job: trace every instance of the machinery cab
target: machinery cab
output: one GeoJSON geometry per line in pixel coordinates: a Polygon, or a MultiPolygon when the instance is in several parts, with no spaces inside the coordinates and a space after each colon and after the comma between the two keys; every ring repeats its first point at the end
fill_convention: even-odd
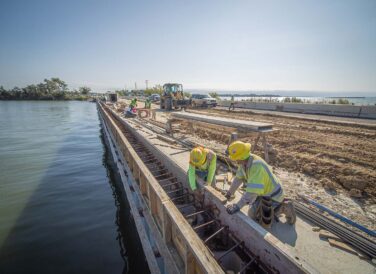
{"type": "Polygon", "coordinates": [[[185,99],[184,97],[183,88],[182,84],[174,83],[167,83],[163,85],[163,93],[160,99],[160,107],[161,109],[170,110],[175,109],[184,108],[190,105],[190,99],[185,99]]]}
{"type": "Polygon", "coordinates": [[[177,99],[183,99],[183,88],[182,84],[172,83],[168,83],[163,85],[163,96],[170,97],[174,97],[177,99]]]}

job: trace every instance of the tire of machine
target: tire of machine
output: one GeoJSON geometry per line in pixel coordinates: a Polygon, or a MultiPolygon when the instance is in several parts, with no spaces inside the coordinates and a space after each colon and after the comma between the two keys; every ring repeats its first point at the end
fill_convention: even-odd
{"type": "Polygon", "coordinates": [[[166,98],[165,101],[165,109],[168,110],[172,110],[172,99],[170,98],[166,98]]]}

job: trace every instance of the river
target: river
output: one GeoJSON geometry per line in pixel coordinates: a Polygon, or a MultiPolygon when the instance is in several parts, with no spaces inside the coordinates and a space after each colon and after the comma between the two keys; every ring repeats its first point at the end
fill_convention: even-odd
{"type": "Polygon", "coordinates": [[[145,259],[128,206],[123,200],[124,195],[118,185],[113,166],[105,149],[96,107],[94,103],[68,101],[64,102],[50,101],[46,102],[32,101],[0,101],[0,273],[149,273],[145,259]]]}

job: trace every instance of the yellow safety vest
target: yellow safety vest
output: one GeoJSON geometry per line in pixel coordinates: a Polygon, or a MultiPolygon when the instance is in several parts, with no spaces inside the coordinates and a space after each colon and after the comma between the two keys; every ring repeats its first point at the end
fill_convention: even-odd
{"type": "Polygon", "coordinates": [[[198,167],[192,166],[194,165],[189,164],[188,177],[190,186],[193,191],[197,188],[196,181],[196,169],[202,171],[207,171],[208,173],[207,178],[207,182],[210,184],[213,180],[215,175],[216,167],[216,154],[212,151],[208,149],[207,148],[208,151],[207,155],[207,159],[204,164],[198,167]]]}
{"type": "Polygon", "coordinates": [[[247,184],[246,191],[252,193],[256,194],[260,196],[269,196],[274,200],[278,202],[282,202],[284,197],[283,190],[280,182],[276,176],[271,172],[271,169],[265,161],[260,157],[256,155],[250,153],[246,167],[244,169],[244,165],[240,165],[237,170],[236,177],[241,180],[246,181],[247,184]]]}

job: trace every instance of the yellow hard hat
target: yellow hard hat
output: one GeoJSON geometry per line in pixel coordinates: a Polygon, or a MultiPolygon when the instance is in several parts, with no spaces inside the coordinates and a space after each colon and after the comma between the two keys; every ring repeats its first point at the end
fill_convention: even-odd
{"type": "Polygon", "coordinates": [[[207,152],[203,147],[195,147],[190,153],[190,163],[195,166],[200,166],[204,164],[206,160],[207,152]]]}
{"type": "Polygon", "coordinates": [[[251,144],[249,143],[245,143],[240,141],[236,141],[232,143],[231,143],[228,149],[230,159],[235,161],[242,160],[246,160],[249,156],[250,150],[251,152],[251,144]]]}

